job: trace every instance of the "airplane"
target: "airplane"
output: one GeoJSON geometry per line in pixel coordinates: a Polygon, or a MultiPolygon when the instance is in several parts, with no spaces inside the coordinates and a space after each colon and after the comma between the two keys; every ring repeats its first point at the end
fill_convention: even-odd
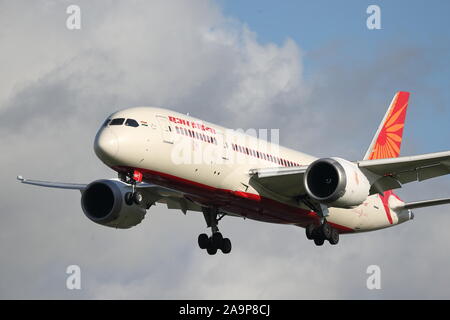
{"type": "Polygon", "coordinates": [[[413,209],[450,203],[450,198],[405,203],[393,191],[408,183],[450,174],[450,151],[410,156],[399,157],[409,96],[408,92],[401,91],[396,93],[363,159],[357,162],[337,157],[319,158],[284,147],[257,136],[236,130],[232,130],[171,110],[153,107],[138,107],[121,110],[110,115],[98,130],[94,142],[94,150],[99,159],[118,174],[118,178],[97,180],[87,184],[52,182],[26,179],[21,176],[16,177],[21,183],[45,187],[81,190],[81,207],[87,218],[96,223],[108,227],[126,229],[140,224],[149,208],[158,203],[166,204],[169,209],[203,213],[207,228],[211,228],[211,235],[203,233],[198,236],[198,246],[214,256],[219,249],[225,254],[231,253],[231,239],[223,237],[218,227],[219,221],[226,216],[246,218],[264,222],[299,226],[305,229],[307,238],[320,247],[326,240],[332,245],[337,245],[340,235],[377,230],[398,225],[414,218],[413,209]]]}

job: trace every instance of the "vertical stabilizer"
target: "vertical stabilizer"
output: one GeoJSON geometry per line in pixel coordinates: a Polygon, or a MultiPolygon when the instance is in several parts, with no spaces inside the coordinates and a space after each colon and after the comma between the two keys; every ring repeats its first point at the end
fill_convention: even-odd
{"type": "Polygon", "coordinates": [[[400,156],[400,151],[405,120],[409,97],[409,92],[397,92],[394,97],[367,151],[363,160],[369,160],[389,158],[394,158],[400,156]]]}

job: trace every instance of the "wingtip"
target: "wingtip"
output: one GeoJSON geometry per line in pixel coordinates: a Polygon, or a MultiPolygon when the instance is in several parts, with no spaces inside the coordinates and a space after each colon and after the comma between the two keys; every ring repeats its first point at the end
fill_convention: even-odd
{"type": "Polygon", "coordinates": [[[21,181],[22,183],[25,179],[20,175],[18,175],[17,178],[17,180],[21,181]]]}

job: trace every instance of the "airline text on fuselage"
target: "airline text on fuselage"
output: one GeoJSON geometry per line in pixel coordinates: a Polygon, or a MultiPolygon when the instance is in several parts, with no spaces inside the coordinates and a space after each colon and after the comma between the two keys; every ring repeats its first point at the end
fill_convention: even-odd
{"type": "Polygon", "coordinates": [[[205,124],[198,123],[191,121],[182,119],[177,117],[169,116],[168,115],[169,121],[170,121],[174,123],[179,124],[185,125],[189,127],[194,128],[200,129],[204,131],[210,132],[214,134],[216,133],[215,129],[204,125],[205,124]]]}

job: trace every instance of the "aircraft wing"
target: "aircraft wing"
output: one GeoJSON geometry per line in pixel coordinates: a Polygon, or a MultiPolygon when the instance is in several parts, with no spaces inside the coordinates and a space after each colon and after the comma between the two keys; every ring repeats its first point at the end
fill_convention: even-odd
{"type": "Polygon", "coordinates": [[[303,181],[303,177],[308,166],[298,166],[296,167],[278,167],[274,168],[252,169],[249,173],[251,176],[250,183],[256,190],[276,194],[274,195],[290,198],[307,193],[303,181]]]}
{"type": "MultiPolygon", "coordinates": [[[[196,211],[201,211],[201,207],[185,199],[183,194],[174,190],[173,190],[149,183],[139,183],[135,187],[156,202],[166,204],[169,209],[180,209],[185,214],[187,210],[196,211]]],[[[88,185],[88,184],[56,182],[26,179],[21,176],[16,177],[21,183],[43,187],[63,189],[78,190],[82,193],[88,185]]]]}
{"type": "Polygon", "coordinates": [[[52,188],[69,189],[78,190],[82,191],[86,188],[87,184],[66,183],[58,182],[43,181],[39,180],[34,180],[26,179],[21,176],[17,176],[17,178],[21,183],[39,186],[52,188]]]}
{"type": "Polygon", "coordinates": [[[400,188],[403,184],[415,181],[421,181],[440,176],[450,174],[450,150],[449,151],[434,153],[412,156],[383,159],[358,161],[357,163],[360,169],[369,171],[379,177],[375,184],[374,192],[381,192],[392,189],[400,188]]]}
{"type": "Polygon", "coordinates": [[[306,189],[304,183],[304,175],[308,167],[308,166],[287,167],[266,168],[258,169],[251,169],[249,173],[251,177],[248,183],[261,194],[273,199],[290,202],[294,200],[297,205],[300,199],[309,208],[314,211],[319,212],[324,215],[328,215],[328,211],[327,207],[310,199],[306,195],[306,189]]]}
{"type": "MultiPolygon", "coordinates": [[[[420,181],[448,174],[450,174],[450,151],[441,152],[412,156],[373,160],[366,160],[355,162],[361,170],[371,176],[373,183],[373,188],[371,194],[385,192],[383,191],[399,188],[404,184],[415,181],[420,181]]],[[[250,169],[249,173],[251,177],[250,183],[256,190],[283,197],[290,198],[306,195],[306,191],[303,177],[308,166],[302,166],[298,167],[250,169]]]]}

